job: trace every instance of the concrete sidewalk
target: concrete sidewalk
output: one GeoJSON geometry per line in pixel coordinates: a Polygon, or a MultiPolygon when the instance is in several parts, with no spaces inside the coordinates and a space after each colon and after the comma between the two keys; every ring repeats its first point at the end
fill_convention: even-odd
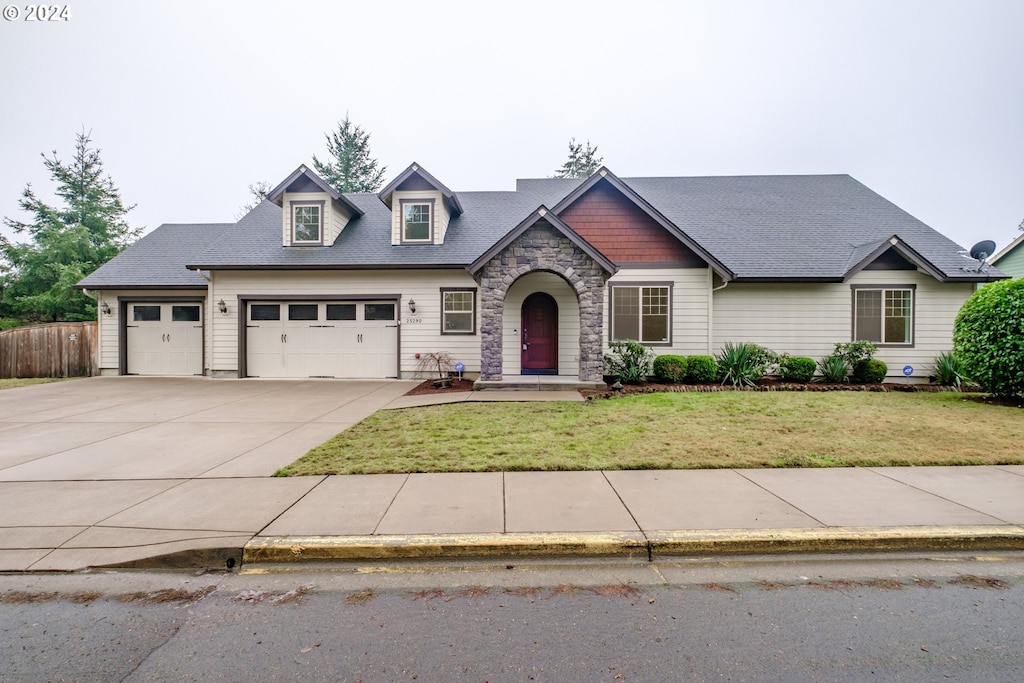
{"type": "Polygon", "coordinates": [[[582,400],[576,392],[535,391],[404,396],[414,382],[271,381],[117,377],[85,379],[0,392],[0,571],[68,571],[101,566],[221,567],[284,561],[442,557],[611,554],[649,559],[675,554],[862,549],[1024,549],[1024,466],[737,470],[465,473],[272,478],[273,472],[332,435],[377,410],[467,400],[582,400]]]}
{"type": "Polygon", "coordinates": [[[65,571],[98,566],[232,566],[291,561],[496,556],[510,560],[529,555],[616,555],[650,559],[676,554],[863,549],[1024,549],[1024,466],[980,467],[481,473],[79,482],[0,482],[0,498],[4,503],[0,543],[0,571],[65,571]]]}

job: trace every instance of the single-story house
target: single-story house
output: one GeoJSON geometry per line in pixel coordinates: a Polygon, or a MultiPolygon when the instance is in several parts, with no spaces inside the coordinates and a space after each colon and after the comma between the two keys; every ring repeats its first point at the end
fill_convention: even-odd
{"type": "Polygon", "coordinates": [[[421,378],[421,355],[443,350],[484,381],[509,381],[513,376],[547,374],[588,384],[602,380],[603,356],[612,340],[639,340],[660,354],[715,354],[727,342],[755,341],[774,350],[817,359],[832,352],[835,343],[865,338],[876,343],[893,376],[912,366],[912,378],[925,379],[936,353],[950,349],[954,317],[978,284],[1006,276],[964,257],[961,247],[847,175],[620,178],[604,167],[585,179],[519,179],[514,191],[455,192],[414,162],[378,193],[339,194],[305,165],[295,170],[259,205],[234,224],[162,225],[77,284],[98,301],[100,373],[282,378],[421,378]]]}
{"type": "Polygon", "coordinates": [[[1024,278],[1024,234],[1021,234],[991,258],[990,263],[998,267],[1000,271],[1013,278],[1024,278]]]}

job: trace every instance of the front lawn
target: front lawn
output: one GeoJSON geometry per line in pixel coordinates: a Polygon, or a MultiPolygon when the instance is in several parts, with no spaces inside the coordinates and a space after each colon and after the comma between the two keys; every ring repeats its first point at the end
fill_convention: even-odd
{"type": "Polygon", "coordinates": [[[38,384],[51,383],[53,382],[64,381],[69,378],[9,378],[7,379],[0,379],[0,390],[16,388],[38,384]]]}
{"type": "Polygon", "coordinates": [[[785,392],[722,392],[718,393],[657,393],[583,403],[465,403],[379,412],[307,453],[304,457],[277,473],[281,476],[329,474],[541,470],[654,469],[930,465],[1024,464],[1024,416],[1019,408],[985,405],[961,393],[785,392]]]}

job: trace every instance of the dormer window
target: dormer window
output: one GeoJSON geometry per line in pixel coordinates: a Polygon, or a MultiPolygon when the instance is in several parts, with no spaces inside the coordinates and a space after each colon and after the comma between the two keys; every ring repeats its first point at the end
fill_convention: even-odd
{"type": "Polygon", "coordinates": [[[322,227],[324,202],[292,202],[293,218],[293,244],[322,244],[322,227]]]}
{"type": "Polygon", "coordinates": [[[434,204],[433,200],[416,199],[416,200],[401,200],[402,221],[402,243],[433,242],[433,212],[434,204]]]}

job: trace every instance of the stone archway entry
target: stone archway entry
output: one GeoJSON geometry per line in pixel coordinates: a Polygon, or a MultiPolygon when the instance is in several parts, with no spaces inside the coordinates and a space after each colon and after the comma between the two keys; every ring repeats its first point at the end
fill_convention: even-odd
{"type": "Polygon", "coordinates": [[[521,375],[558,375],[558,311],[556,302],[550,295],[543,292],[536,292],[527,297],[522,306],[521,313],[521,375]]]}

